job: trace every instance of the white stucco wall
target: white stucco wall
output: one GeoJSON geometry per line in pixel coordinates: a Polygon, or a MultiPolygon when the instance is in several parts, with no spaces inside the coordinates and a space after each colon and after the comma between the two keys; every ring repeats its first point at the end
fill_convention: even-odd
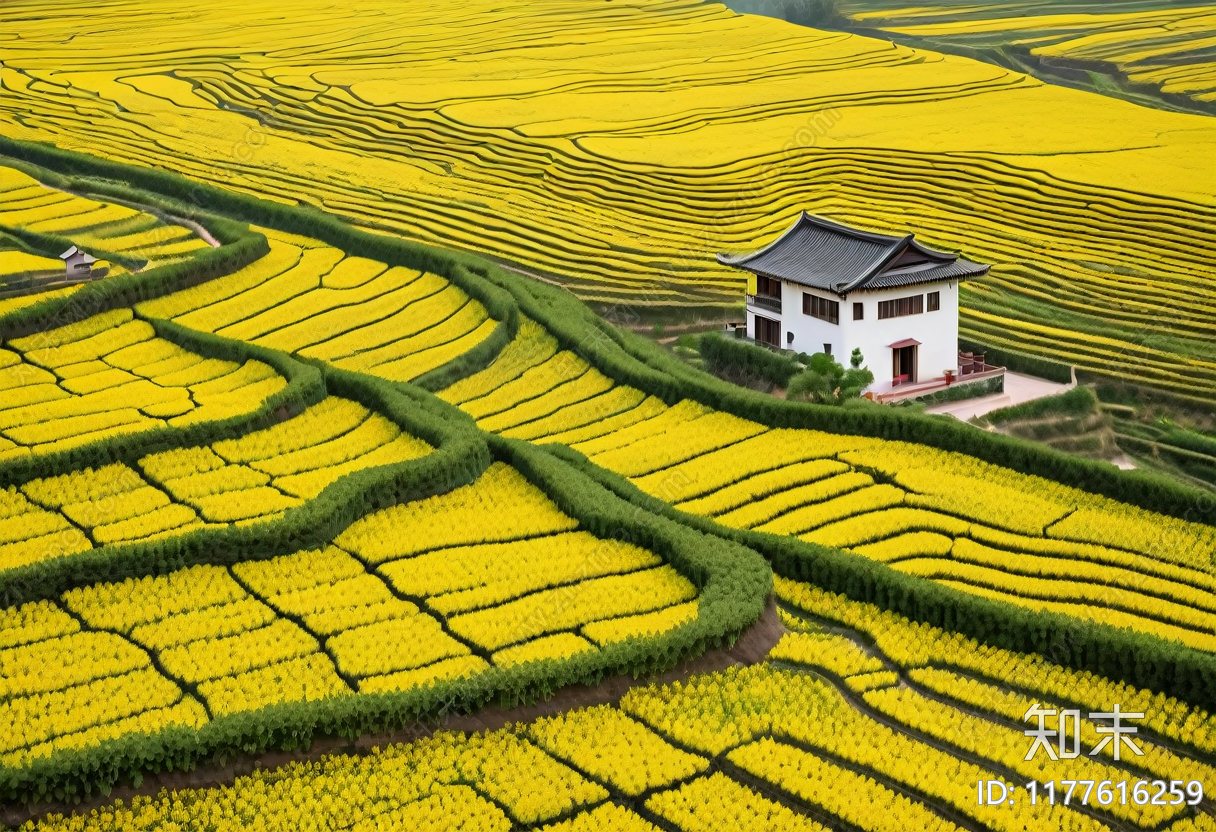
{"type": "MultiPolygon", "coordinates": [[[[875,376],[874,392],[880,392],[891,389],[892,371],[892,352],[890,344],[909,338],[922,342],[917,351],[917,380],[922,382],[941,377],[946,369],[957,369],[958,337],[958,282],[922,285],[882,291],[853,293],[848,299],[847,343],[849,352],[857,346],[861,349],[867,364],[875,376]],[[940,310],[933,312],[926,311],[920,314],[878,320],[878,302],[933,292],[940,292],[940,310]],[[852,321],[852,302],[864,302],[866,315],[862,321],[852,321]]],[[[839,360],[847,364],[848,351],[839,360]]],[[[842,301],[842,318],[845,305],[842,301]]]]}
{"type": "Polygon", "coordinates": [[[823,351],[825,344],[831,344],[833,356],[846,367],[853,348],[860,348],[867,366],[875,374],[875,382],[871,389],[876,392],[890,390],[892,378],[892,351],[889,344],[910,338],[921,342],[917,357],[918,382],[941,377],[945,370],[957,368],[958,318],[958,282],[934,283],[882,291],[856,292],[845,298],[815,291],[801,285],[785,282],[782,287],[782,311],[781,315],[762,309],[747,309],[748,335],[754,334],[754,312],[782,322],[781,347],[811,354],[823,351]],[[938,311],[878,320],[878,302],[939,291],[941,304],[938,311]],[[834,325],[802,313],[803,291],[839,302],[839,323],[834,325]],[[864,303],[864,318],[858,322],[853,320],[853,302],[864,303]],[[794,336],[792,343],[788,338],[790,331],[794,336]]]}

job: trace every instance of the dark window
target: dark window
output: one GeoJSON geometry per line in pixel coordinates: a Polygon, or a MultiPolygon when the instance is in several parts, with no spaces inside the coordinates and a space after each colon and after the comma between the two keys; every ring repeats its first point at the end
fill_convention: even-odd
{"type": "Polygon", "coordinates": [[[883,319],[924,313],[924,294],[909,297],[879,302],[878,318],[883,319]]]}
{"type": "Polygon", "coordinates": [[[860,302],[855,302],[853,305],[853,320],[864,320],[864,303],[860,302]]]}
{"type": "Polygon", "coordinates": [[[754,324],[754,340],[774,346],[780,346],[780,323],[757,315],[754,324]]]}
{"type": "Polygon", "coordinates": [[[756,294],[764,296],[781,298],[781,285],[780,281],[761,275],[757,275],[757,287],[756,294]]]}
{"type": "Polygon", "coordinates": [[[940,291],[929,292],[927,296],[927,310],[931,312],[940,310],[940,291]]]}
{"type": "Polygon", "coordinates": [[[839,316],[839,303],[803,292],[803,313],[832,324],[838,324],[839,316]]]}
{"type": "Polygon", "coordinates": [[[830,343],[826,343],[823,345],[824,349],[823,351],[826,355],[831,356],[832,354],[832,346],[830,343]]]}

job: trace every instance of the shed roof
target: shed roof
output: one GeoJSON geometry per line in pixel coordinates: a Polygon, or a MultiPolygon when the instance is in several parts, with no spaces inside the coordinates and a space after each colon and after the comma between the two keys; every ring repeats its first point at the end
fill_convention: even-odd
{"type": "Polygon", "coordinates": [[[96,262],[96,258],[78,249],[74,244],[71,248],[59,255],[60,259],[67,260],[75,256],[79,255],[81,262],[88,263],[92,263],[96,262]]]}
{"type": "Polygon", "coordinates": [[[803,212],[791,227],[778,239],[756,252],[739,255],[718,254],[718,262],[758,274],[808,286],[843,296],[852,291],[887,289],[918,284],[967,279],[985,274],[990,266],[970,262],[954,254],[931,249],[915,241],[913,235],[891,236],[860,230],[803,212]]]}

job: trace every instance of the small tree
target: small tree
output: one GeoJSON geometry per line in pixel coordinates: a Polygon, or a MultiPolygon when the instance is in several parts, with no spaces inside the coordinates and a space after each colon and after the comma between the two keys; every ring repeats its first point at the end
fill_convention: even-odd
{"type": "Polygon", "coordinates": [[[863,366],[864,360],[860,349],[854,349],[850,358],[850,369],[846,369],[826,353],[817,353],[811,356],[807,368],[791,380],[787,392],[787,397],[792,400],[800,400],[826,404],[840,404],[847,400],[858,398],[863,390],[875,381],[873,373],[863,366]]]}

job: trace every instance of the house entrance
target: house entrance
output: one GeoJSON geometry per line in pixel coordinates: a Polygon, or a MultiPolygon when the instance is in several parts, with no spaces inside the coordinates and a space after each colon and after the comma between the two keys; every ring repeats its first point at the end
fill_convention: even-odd
{"type": "Polygon", "coordinates": [[[909,383],[915,383],[917,379],[917,344],[892,349],[893,351],[893,386],[909,383]]]}

